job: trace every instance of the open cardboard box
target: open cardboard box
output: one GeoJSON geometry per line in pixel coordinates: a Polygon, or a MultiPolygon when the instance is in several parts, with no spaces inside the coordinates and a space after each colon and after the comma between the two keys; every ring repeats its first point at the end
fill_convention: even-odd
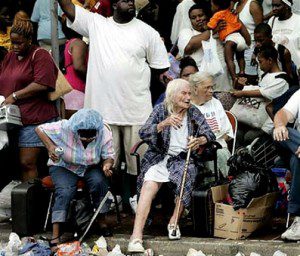
{"type": "Polygon", "coordinates": [[[272,208],[274,207],[277,196],[277,192],[269,193],[261,197],[256,198],[252,199],[247,208],[235,211],[231,205],[221,203],[226,199],[228,189],[228,185],[222,185],[220,186],[212,187],[212,195],[215,206],[214,234],[215,237],[234,239],[244,239],[248,237],[252,233],[259,228],[264,225],[268,221],[272,214],[272,208]]]}

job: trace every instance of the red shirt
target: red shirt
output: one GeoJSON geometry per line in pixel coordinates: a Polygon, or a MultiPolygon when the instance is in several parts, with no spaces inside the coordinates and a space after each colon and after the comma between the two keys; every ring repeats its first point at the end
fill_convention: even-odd
{"type": "Polygon", "coordinates": [[[91,12],[97,13],[100,14],[105,17],[110,17],[112,14],[111,5],[110,0],[98,0],[95,5],[91,8],[91,12]]]}
{"type": "MultiPolygon", "coordinates": [[[[43,49],[36,51],[34,58],[32,56],[37,47],[32,45],[27,55],[22,60],[18,60],[17,55],[13,52],[8,53],[1,64],[0,71],[0,95],[2,95],[6,98],[13,93],[24,88],[33,82],[49,87],[49,91],[53,91],[55,87],[58,71],[49,53],[43,49]]],[[[41,92],[40,94],[26,99],[17,100],[15,104],[20,107],[22,121],[24,125],[33,124],[38,124],[49,120],[58,116],[55,102],[49,101],[47,98],[47,92],[41,92]]]]}

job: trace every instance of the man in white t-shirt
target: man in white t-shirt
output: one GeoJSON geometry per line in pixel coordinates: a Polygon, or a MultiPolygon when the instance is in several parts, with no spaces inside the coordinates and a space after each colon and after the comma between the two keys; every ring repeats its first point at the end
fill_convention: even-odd
{"type": "Polygon", "coordinates": [[[112,0],[112,3],[114,12],[113,17],[107,18],[97,14],[91,13],[78,6],[74,6],[70,0],[59,0],[59,4],[68,18],[68,26],[82,35],[89,38],[89,55],[84,107],[94,109],[100,112],[104,119],[104,121],[110,125],[113,133],[117,164],[118,167],[120,153],[120,149],[124,147],[128,174],[137,175],[136,165],[134,160],[130,155],[130,148],[139,140],[138,131],[141,125],[143,125],[152,111],[150,88],[150,68],[152,68],[158,75],[166,71],[169,67],[167,52],[158,32],[143,22],[135,18],[135,11],[134,0],[112,0]]]}
{"type": "Polygon", "coordinates": [[[290,198],[288,208],[288,213],[296,216],[292,225],[288,230],[281,235],[282,239],[296,241],[300,240],[300,124],[300,100],[299,102],[300,94],[300,90],[298,90],[289,100],[283,108],[276,113],[274,120],[274,124],[275,128],[273,133],[274,137],[274,140],[278,141],[281,146],[286,150],[285,155],[287,153],[291,156],[290,161],[290,168],[293,174],[292,179],[290,194],[290,198]],[[287,128],[287,124],[292,122],[296,122],[296,129],[287,128]]]}
{"type": "Polygon", "coordinates": [[[272,4],[273,12],[275,17],[270,19],[268,23],[272,27],[273,41],[277,44],[281,44],[285,46],[290,52],[292,57],[293,62],[294,62],[299,70],[300,66],[300,32],[299,28],[300,20],[300,15],[298,14],[292,13],[292,6],[293,0],[272,0],[272,4]]]}

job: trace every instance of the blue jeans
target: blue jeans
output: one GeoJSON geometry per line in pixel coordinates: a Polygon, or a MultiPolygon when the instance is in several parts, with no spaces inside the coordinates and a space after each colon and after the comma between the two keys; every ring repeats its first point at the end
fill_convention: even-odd
{"type": "MultiPolygon", "coordinates": [[[[51,166],[49,170],[50,175],[54,184],[55,190],[55,201],[52,210],[52,223],[66,222],[67,215],[71,200],[75,197],[77,189],[77,183],[79,179],[83,179],[92,199],[93,207],[97,208],[108,191],[108,182],[103,172],[99,167],[95,167],[88,169],[85,173],[84,177],[80,177],[74,173],[70,171],[65,168],[57,166],[51,166]]],[[[106,203],[100,212],[101,213],[106,213],[109,209],[109,204],[106,203]]]]}
{"type": "Polygon", "coordinates": [[[292,172],[293,178],[292,176],[292,181],[290,193],[290,199],[288,207],[288,212],[297,216],[300,216],[300,160],[296,154],[295,156],[295,153],[300,145],[300,132],[296,130],[291,128],[287,128],[289,132],[289,139],[285,141],[278,142],[283,148],[287,149],[290,156],[290,168],[292,172]]]}

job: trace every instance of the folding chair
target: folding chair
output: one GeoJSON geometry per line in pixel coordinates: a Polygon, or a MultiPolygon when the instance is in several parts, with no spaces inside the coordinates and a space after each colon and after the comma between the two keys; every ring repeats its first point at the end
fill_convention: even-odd
{"type": "Polygon", "coordinates": [[[232,144],[231,155],[234,155],[235,151],[236,139],[237,130],[238,126],[238,122],[236,117],[233,113],[229,111],[225,111],[228,118],[231,124],[233,131],[233,140],[232,144]]]}

